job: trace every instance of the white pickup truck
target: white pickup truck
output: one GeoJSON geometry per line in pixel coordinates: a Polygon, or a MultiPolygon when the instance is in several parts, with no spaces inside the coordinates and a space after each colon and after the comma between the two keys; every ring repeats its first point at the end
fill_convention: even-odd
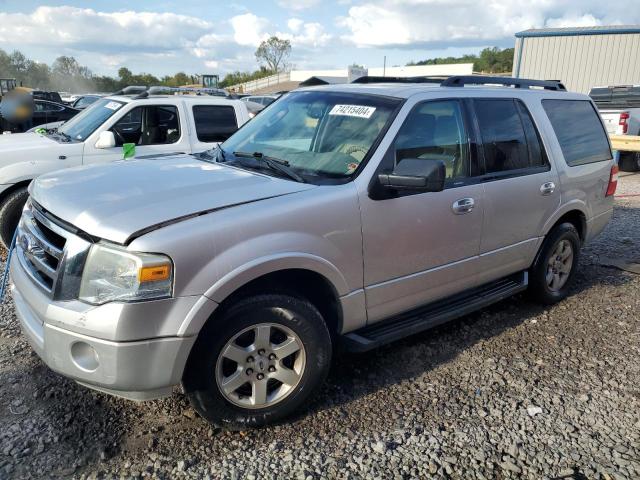
{"type": "MultiPolygon", "coordinates": [[[[597,105],[609,135],[640,135],[640,85],[621,85],[617,86],[593,87],[589,94],[597,105]]],[[[640,152],[620,152],[619,168],[624,171],[640,171],[640,152]]]]}
{"type": "Polygon", "coordinates": [[[135,157],[176,153],[196,153],[208,150],[225,140],[251,117],[244,102],[217,97],[186,95],[144,95],[132,96],[117,95],[101,99],[58,128],[44,132],[0,135],[0,240],[6,247],[10,244],[24,204],[28,196],[27,187],[31,180],[46,172],[87,164],[104,163],[123,159],[123,144],[135,144],[135,157]]]}

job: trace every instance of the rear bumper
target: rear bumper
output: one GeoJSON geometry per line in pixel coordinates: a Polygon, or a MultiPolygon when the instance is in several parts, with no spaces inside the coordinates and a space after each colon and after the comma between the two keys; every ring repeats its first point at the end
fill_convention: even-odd
{"type": "MultiPolygon", "coordinates": [[[[189,353],[196,337],[181,337],[173,336],[131,341],[115,341],[102,339],[69,330],[52,324],[51,318],[59,315],[67,302],[51,302],[26,276],[18,262],[13,260],[11,266],[13,284],[13,295],[17,315],[23,332],[34,350],[51,369],[88,387],[130,399],[139,400],[158,398],[170,394],[173,386],[180,383],[189,353]]],[[[120,314],[127,316],[125,305],[120,314]]]]}

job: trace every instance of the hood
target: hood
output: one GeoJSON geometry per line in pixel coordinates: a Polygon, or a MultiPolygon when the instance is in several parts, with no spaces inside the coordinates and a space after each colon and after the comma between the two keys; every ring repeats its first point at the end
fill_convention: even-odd
{"type": "Polygon", "coordinates": [[[309,189],[315,186],[258,174],[223,165],[200,161],[188,155],[118,162],[107,164],[72,168],[40,176],[31,186],[31,195],[37,203],[57,217],[91,235],[125,245],[132,238],[161,225],[182,220],[198,214],[309,189]]]}
{"type": "Polygon", "coordinates": [[[49,149],[58,144],[56,141],[39,134],[32,132],[26,133],[2,134],[0,136],[0,159],[5,159],[10,154],[16,154],[20,155],[28,151],[45,149],[49,149]]]}

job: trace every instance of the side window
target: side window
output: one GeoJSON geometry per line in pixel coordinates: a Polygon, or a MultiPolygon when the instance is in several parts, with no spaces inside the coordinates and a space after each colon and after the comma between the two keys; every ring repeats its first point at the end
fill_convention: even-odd
{"type": "Polygon", "coordinates": [[[564,156],[566,163],[570,166],[575,166],[612,159],[610,147],[605,130],[591,102],[584,100],[548,100],[541,101],[552,125],[564,156]]]}
{"type": "Polygon", "coordinates": [[[409,114],[397,135],[394,145],[395,161],[396,165],[407,158],[437,160],[444,162],[446,169],[446,180],[451,184],[458,180],[471,176],[468,137],[465,129],[461,104],[458,100],[430,101],[417,105],[409,114]]]}
{"type": "Polygon", "coordinates": [[[144,107],[136,107],[125,114],[111,129],[114,134],[116,142],[116,146],[120,147],[125,143],[132,143],[139,144],[142,130],[142,118],[144,107]]]}
{"type": "Polygon", "coordinates": [[[523,124],[514,99],[475,99],[474,103],[479,125],[485,159],[486,173],[492,173],[529,168],[529,152],[523,124]]]}
{"type": "Polygon", "coordinates": [[[193,107],[193,112],[197,137],[200,142],[222,142],[228,139],[238,128],[234,107],[221,105],[221,106],[202,105],[193,107]]]}
{"type": "Polygon", "coordinates": [[[116,145],[120,146],[125,143],[134,143],[141,146],[169,144],[176,143],[180,138],[180,125],[178,111],[175,106],[146,106],[142,107],[136,107],[129,112],[111,128],[116,138],[116,145]]]}
{"type": "Polygon", "coordinates": [[[545,151],[539,133],[536,128],[529,112],[525,105],[520,101],[516,99],[516,105],[520,115],[524,129],[528,147],[529,157],[529,166],[533,168],[549,166],[545,151]]]}

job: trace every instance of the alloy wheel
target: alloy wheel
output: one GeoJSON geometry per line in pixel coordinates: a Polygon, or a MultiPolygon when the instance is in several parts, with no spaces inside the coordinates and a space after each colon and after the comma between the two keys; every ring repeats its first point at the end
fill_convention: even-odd
{"type": "Polygon", "coordinates": [[[245,329],[235,335],[226,343],[218,357],[215,369],[216,382],[224,398],[235,405],[250,409],[270,407],[283,400],[293,392],[303,376],[306,362],[306,355],[303,343],[295,332],[283,325],[271,323],[260,323],[245,329]]]}
{"type": "Polygon", "coordinates": [[[566,283],[572,270],[574,258],[574,253],[572,245],[569,240],[564,239],[558,243],[550,256],[548,261],[546,274],[545,278],[547,285],[551,291],[558,291],[562,289],[566,283]]]}

